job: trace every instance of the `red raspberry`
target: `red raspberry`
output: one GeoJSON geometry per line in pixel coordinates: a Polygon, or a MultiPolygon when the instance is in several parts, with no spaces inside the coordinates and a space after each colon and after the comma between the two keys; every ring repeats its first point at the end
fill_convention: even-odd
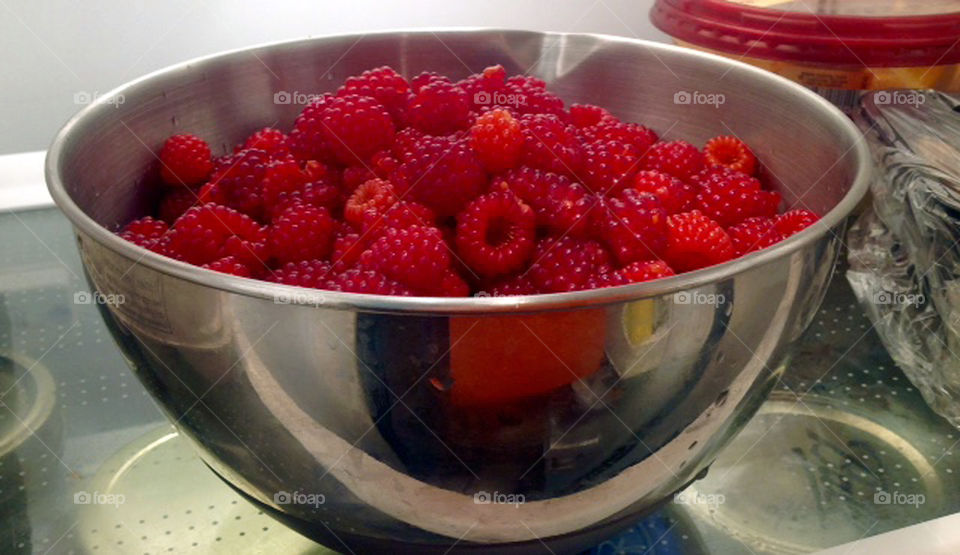
{"type": "Polygon", "coordinates": [[[668,221],[669,232],[667,249],[664,258],[674,270],[681,272],[690,271],[724,262],[734,257],[735,252],[730,238],[720,225],[697,210],[669,216],[668,221]]]}
{"type": "Polygon", "coordinates": [[[324,260],[305,260],[297,262],[291,262],[273,271],[267,280],[283,284],[309,288],[325,288],[326,284],[332,275],[330,263],[324,260]]]}
{"type": "Polygon", "coordinates": [[[494,93],[502,91],[505,86],[507,77],[506,72],[501,65],[486,67],[483,72],[479,74],[475,74],[457,83],[467,94],[468,99],[471,101],[471,108],[477,111],[481,111],[490,107],[494,97],[494,93]]]}
{"type": "Polygon", "coordinates": [[[481,292],[485,294],[478,293],[477,296],[508,296],[531,295],[539,293],[539,292],[530,280],[529,275],[517,275],[510,276],[494,282],[487,287],[487,291],[481,292]]]}
{"type": "Polygon", "coordinates": [[[524,141],[519,122],[506,110],[496,109],[485,113],[479,117],[471,128],[471,145],[480,160],[488,172],[494,173],[507,170],[514,167],[518,164],[524,141]]]}
{"type": "Polygon", "coordinates": [[[450,83],[450,80],[446,77],[435,72],[429,71],[423,71],[412,79],[410,82],[410,88],[413,93],[418,93],[421,89],[430,84],[436,82],[443,82],[450,83]]]}
{"type": "Polygon", "coordinates": [[[411,296],[415,294],[410,288],[390,279],[381,273],[374,270],[368,270],[353,268],[345,271],[325,281],[324,288],[330,290],[355,293],[400,296],[411,296]]]}
{"type": "Polygon", "coordinates": [[[225,206],[210,204],[204,204],[190,209],[178,219],[171,232],[170,249],[185,261],[198,265],[208,263],[227,256],[235,256],[243,263],[257,267],[262,266],[268,257],[266,230],[248,216],[225,206]]]}
{"type": "Polygon", "coordinates": [[[270,249],[275,259],[282,263],[325,258],[331,251],[335,228],[335,222],[326,209],[307,205],[296,205],[288,208],[276,218],[269,229],[270,249]]]}
{"type": "Polygon", "coordinates": [[[264,172],[260,183],[262,202],[267,213],[274,214],[276,205],[279,199],[289,193],[300,190],[307,181],[307,177],[294,159],[287,159],[271,163],[264,172]]]}
{"type": "Polygon", "coordinates": [[[531,281],[536,288],[545,293],[567,292],[589,288],[592,277],[610,270],[611,264],[610,256],[600,243],[589,240],[579,240],[568,236],[555,240],[544,240],[537,245],[533,257],[533,262],[528,272],[531,281]]]}
{"type": "Polygon", "coordinates": [[[610,115],[607,110],[598,106],[587,104],[572,104],[569,109],[571,123],[577,128],[581,128],[593,126],[600,122],[603,117],[610,115]]]}
{"type": "Polygon", "coordinates": [[[448,297],[465,297],[470,296],[470,288],[466,281],[456,272],[452,270],[448,270],[439,283],[437,287],[426,292],[429,296],[448,297]]]}
{"type": "Polygon", "coordinates": [[[313,159],[326,160],[331,157],[326,140],[327,132],[321,116],[325,109],[331,102],[333,96],[326,94],[313,99],[303,110],[296,120],[288,138],[288,142],[293,153],[297,160],[304,161],[313,159]]]}
{"type": "Polygon", "coordinates": [[[494,180],[491,190],[510,190],[532,208],[536,215],[537,226],[542,228],[550,235],[568,235],[582,237],[590,233],[589,214],[596,200],[584,187],[562,175],[525,167],[519,167],[494,180]]]}
{"type": "Polygon", "coordinates": [[[265,151],[269,156],[284,156],[290,153],[290,148],[288,142],[288,137],[280,130],[270,127],[265,127],[256,132],[248,137],[241,147],[237,149],[238,152],[242,150],[253,149],[257,149],[265,151]]]}
{"type": "Polygon", "coordinates": [[[443,278],[450,267],[449,247],[445,243],[439,230],[421,226],[416,226],[403,229],[388,229],[362,253],[358,262],[360,268],[378,270],[388,277],[416,290],[430,290],[437,282],[443,278]]]}
{"type": "Polygon", "coordinates": [[[382,66],[377,68],[365,71],[358,76],[351,76],[346,79],[343,86],[337,91],[337,96],[358,95],[372,97],[385,107],[397,125],[401,124],[404,120],[405,109],[410,95],[410,86],[404,78],[389,66],[382,66]]]}
{"type": "Polygon", "coordinates": [[[159,154],[161,164],[160,173],[162,180],[166,183],[172,185],[194,185],[202,183],[212,170],[213,166],[210,147],[205,141],[193,135],[186,134],[172,136],[166,140],[159,154]]]}
{"type": "Polygon", "coordinates": [[[516,112],[522,114],[550,114],[564,121],[568,117],[564,109],[564,103],[559,97],[546,91],[545,82],[532,76],[517,75],[506,80],[505,92],[508,96],[508,100],[511,100],[516,112]]]}
{"type": "Polygon", "coordinates": [[[794,209],[779,215],[775,219],[775,225],[777,230],[781,233],[784,238],[788,237],[808,227],[820,219],[814,212],[804,209],[794,209]]]}
{"type": "Polygon", "coordinates": [[[271,210],[271,219],[277,216],[290,207],[296,205],[307,205],[326,209],[332,213],[338,212],[341,206],[341,197],[339,189],[335,186],[325,181],[319,181],[312,183],[306,183],[297,190],[280,193],[271,210]]]}
{"type": "Polygon", "coordinates": [[[650,260],[648,261],[637,261],[617,270],[618,274],[627,280],[628,283],[635,283],[649,281],[666,277],[675,276],[674,272],[667,263],[661,260],[650,260]]]}
{"type": "Polygon", "coordinates": [[[483,277],[492,277],[517,271],[525,266],[535,246],[535,216],[533,210],[511,192],[494,192],[479,197],[469,204],[457,218],[456,247],[462,259],[475,273],[483,277]]]}
{"type": "Polygon", "coordinates": [[[639,124],[622,122],[611,115],[607,115],[594,125],[579,129],[579,135],[584,142],[608,141],[613,140],[630,144],[635,147],[640,156],[644,156],[647,152],[658,140],[657,134],[648,128],[639,124]]]}
{"type": "MultiPolygon", "coordinates": [[[[358,187],[369,180],[378,178],[383,179],[387,179],[398,166],[399,162],[393,156],[389,151],[381,151],[373,155],[367,164],[356,166],[351,166],[344,169],[342,175],[342,182],[343,188],[346,193],[351,193],[358,187]]],[[[401,138],[410,128],[397,134],[397,141],[401,140],[401,138]]]]}
{"type": "Polygon", "coordinates": [[[213,271],[249,278],[254,277],[251,268],[239,261],[238,257],[228,256],[203,265],[202,267],[213,271]]]}
{"type": "Polygon", "coordinates": [[[580,143],[575,133],[575,128],[564,123],[556,115],[524,115],[519,119],[524,137],[524,145],[521,156],[521,163],[536,168],[567,175],[575,175],[580,167],[582,156],[580,143]]]}
{"type": "Polygon", "coordinates": [[[169,228],[166,222],[148,216],[132,221],[122,228],[118,235],[124,239],[139,246],[150,249],[155,245],[160,238],[166,234],[169,228]]]}
{"type": "Polygon", "coordinates": [[[682,180],[686,180],[701,170],[704,164],[703,154],[694,146],[684,141],[674,141],[670,142],[659,142],[649,147],[643,161],[643,169],[660,171],[669,174],[682,180]]]}
{"type": "Polygon", "coordinates": [[[188,209],[199,202],[198,196],[198,192],[189,188],[182,187],[169,190],[164,195],[160,202],[157,212],[158,218],[171,225],[188,209]]]}
{"type": "Polygon", "coordinates": [[[408,201],[399,201],[383,211],[365,211],[363,215],[362,228],[364,236],[372,240],[380,236],[383,230],[388,228],[401,229],[417,226],[431,227],[435,225],[435,217],[432,211],[424,205],[408,201]]]}
{"type": "Polygon", "coordinates": [[[768,247],[780,241],[783,237],[775,225],[775,219],[758,217],[748,218],[736,225],[730,227],[726,230],[731,239],[735,251],[738,256],[768,247]]]}
{"type": "Polygon", "coordinates": [[[781,199],[780,193],[762,190],[759,181],[742,173],[720,167],[715,167],[699,174],[692,179],[701,186],[697,198],[697,207],[707,216],[715,220],[722,226],[728,227],[737,224],[750,217],[771,217],[776,215],[781,199]]]}
{"type": "Polygon", "coordinates": [[[599,141],[583,145],[583,165],[580,174],[586,186],[596,193],[617,192],[627,185],[638,168],[640,155],[632,145],[618,141],[599,141]]]}
{"type": "Polygon", "coordinates": [[[387,211],[398,199],[393,185],[388,181],[380,179],[372,179],[357,188],[346,202],[344,209],[344,220],[359,227],[364,221],[366,212],[371,212],[377,216],[387,211]]]}
{"type": "Polygon", "coordinates": [[[654,171],[640,171],[634,175],[631,185],[634,190],[654,194],[661,202],[669,215],[691,210],[695,207],[696,199],[696,191],[694,187],[668,174],[654,171]]]}
{"type": "Polygon", "coordinates": [[[336,232],[333,244],[333,251],[330,257],[335,267],[339,269],[353,268],[374,238],[366,234],[362,235],[354,229],[347,226],[343,226],[336,232]]]}
{"type": "Polygon", "coordinates": [[[215,202],[235,209],[257,220],[262,220],[264,212],[261,181],[271,161],[265,151],[254,149],[241,151],[222,164],[214,173],[199,194],[200,202],[215,202]]]}
{"type": "Polygon", "coordinates": [[[390,178],[402,198],[407,196],[425,205],[435,212],[438,218],[446,218],[456,215],[471,200],[477,196],[486,188],[487,182],[486,175],[481,164],[476,155],[464,141],[451,142],[445,138],[425,137],[401,157],[403,161],[390,178]]]}
{"type": "Polygon", "coordinates": [[[603,201],[593,215],[598,233],[609,247],[621,265],[628,264],[635,261],[659,258],[663,253],[667,245],[667,213],[658,199],[653,195],[627,188],[619,198],[610,198],[603,201]]]}
{"type": "Polygon", "coordinates": [[[748,146],[735,136],[720,136],[709,140],[704,147],[704,155],[707,165],[718,165],[750,175],[754,175],[756,168],[756,158],[748,146]]]}
{"type": "Polygon", "coordinates": [[[391,145],[394,139],[395,129],[391,116],[381,104],[372,98],[364,96],[350,95],[331,99],[320,113],[320,123],[324,140],[332,153],[342,164],[350,164],[365,161],[373,154],[391,145]]]}
{"type": "Polygon", "coordinates": [[[407,109],[407,122],[413,127],[419,130],[432,135],[445,135],[469,126],[471,106],[466,93],[463,89],[444,79],[433,81],[421,87],[411,100],[407,109]]]}

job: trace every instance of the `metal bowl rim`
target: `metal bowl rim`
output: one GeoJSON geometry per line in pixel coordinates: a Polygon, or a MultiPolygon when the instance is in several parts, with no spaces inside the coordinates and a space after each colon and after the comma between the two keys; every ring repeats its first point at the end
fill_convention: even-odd
{"type": "Polygon", "coordinates": [[[291,304],[357,311],[429,314],[447,314],[528,313],[594,307],[660,296],[710,285],[784,257],[816,242],[827,233],[834,234],[867,191],[872,172],[869,152],[854,124],[838,109],[816,93],[787,79],[745,63],[714,54],[647,40],[593,33],[544,32],[515,29],[473,27],[451,27],[383,30],[369,33],[347,33],[265,43],[202,56],[156,70],[113,89],[79,111],[64,124],[49,147],[45,162],[45,176],[51,196],[77,230],[132,261],[167,275],[221,291],[267,299],[284,299],[291,304]],[[79,208],[65,189],[60,170],[65,145],[77,139],[72,132],[83,122],[114,110],[108,100],[117,95],[148,87],[158,78],[262,49],[336,40],[362,40],[366,37],[380,37],[399,34],[433,36],[439,40],[438,33],[455,33],[467,35],[503,34],[549,37],[583,37],[599,41],[623,43],[661,52],[669,52],[727,66],[731,70],[750,74],[816,105],[833,125],[844,129],[858,164],[857,173],[847,194],[813,226],[775,245],[724,263],[668,278],[628,285],[576,292],[505,297],[465,297],[461,298],[407,297],[347,293],[298,287],[228,275],[171,259],[128,242],[96,222],[79,208]]]}

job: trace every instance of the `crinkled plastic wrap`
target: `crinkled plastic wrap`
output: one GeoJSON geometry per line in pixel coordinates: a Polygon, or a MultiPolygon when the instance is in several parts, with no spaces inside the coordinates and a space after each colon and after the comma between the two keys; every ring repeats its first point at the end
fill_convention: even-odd
{"type": "Polygon", "coordinates": [[[875,158],[878,177],[872,185],[872,202],[851,226],[848,237],[848,280],[895,362],[921,392],[933,409],[960,428],[960,254],[960,125],[959,98],[935,92],[884,92],[866,95],[855,118],[865,134],[875,158]]]}

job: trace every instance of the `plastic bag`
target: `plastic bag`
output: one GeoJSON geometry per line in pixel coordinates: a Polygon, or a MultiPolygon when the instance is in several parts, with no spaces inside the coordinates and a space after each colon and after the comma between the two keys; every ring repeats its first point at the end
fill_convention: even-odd
{"type": "Polygon", "coordinates": [[[872,202],[851,227],[848,236],[848,280],[889,353],[935,411],[960,428],[960,325],[960,139],[960,99],[939,92],[923,91],[886,91],[865,95],[855,119],[865,134],[877,166],[877,178],[871,186],[872,202]]]}

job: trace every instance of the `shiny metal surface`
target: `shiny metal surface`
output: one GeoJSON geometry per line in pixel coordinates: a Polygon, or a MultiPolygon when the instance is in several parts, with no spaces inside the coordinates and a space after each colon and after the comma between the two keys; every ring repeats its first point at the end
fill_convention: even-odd
{"type": "Polygon", "coordinates": [[[507,550],[547,544],[560,553],[597,543],[591,531],[622,526],[696,477],[761,403],[790,342],[801,333],[823,296],[846,217],[866,190],[869,160],[856,131],[836,109],[803,88],[749,66],[669,46],[604,36],[473,30],[408,32],[323,38],[254,48],[190,62],[150,75],[112,93],[125,95],[123,105],[108,104],[109,94],[77,115],[59,134],[48,155],[47,176],[52,196],[74,224],[83,261],[93,287],[124,302],[100,306],[108,324],[141,379],[181,431],[196,443],[205,462],[230,484],[297,529],[335,548],[437,551],[497,546],[507,550]],[[119,224],[146,211],[153,200],[154,151],[170,133],[196,132],[224,150],[258,126],[291,123],[300,106],[272,103],[276,91],[311,93],[334,89],[348,75],[385,63],[409,75],[428,69],[459,77],[493,63],[538,75],[568,101],[607,105],[618,115],[694,141],[731,131],[754,145],[768,175],[790,206],[805,206],[825,215],[819,224],[770,249],[716,267],[652,283],[572,294],[514,298],[404,299],[314,291],[217,274],[150,254],[111,235],[119,224]],[[564,320],[599,329],[603,362],[598,370],[548,394],[507,405],[470,409],[450,402],[450,367],[459,346],[450,331],[505,364],[510,360],[490,328],[521,325],[530,332],[529,344],[553,348],[533,330],[564,320]],[[684,91],[724,96],[717,105],[674,103],[674,94],[684,91]]]}

